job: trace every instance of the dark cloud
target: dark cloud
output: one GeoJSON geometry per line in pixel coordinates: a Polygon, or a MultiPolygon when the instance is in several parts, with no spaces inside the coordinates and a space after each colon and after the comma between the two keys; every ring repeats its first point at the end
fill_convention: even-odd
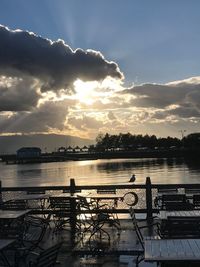
{"type": "Polygon", "coordinates": [[[30,32],[18,30],[13,31],[3,26],[0,26],[0,74],[8,76],[19,76],[21,74],[37,78],[41,81],[41,91],[55,90],[56,91],[64,88],[69,90],[73,82],[78,78],[85,80],[101,80],[108,76],[121,79],[123,75],[120,71],[116,63],[107,61],[100,52],[89,50],[83,51],[82,49],[72,50],[64,41],[60,40],[54,42],[48,39],[45,39],[30,32]]]}
{"type": "Polygon", "coordinates": [[[130,94],[136,96],[136,98],[132,100],[132,104],[136,106],[142,107],[165,108],[171,105],[176,104],[182,105],[183,104],[189,102],[193,103],[195,106],[195,99],[191,98],[193,94],[197,95],[200,99],[200,83],[198,84],[193,84],[185,82],[181,82],[183,83],[171,85],[147,84],[145,84],[140,86],[136,86],[130,89],[124,90],[123,93],[130,94]]]}
{"type": "Polygon", "coordinates": [[[23,79],[19,79],[15,78],[14,81],[7,81],[8,83],[11,82],[11,86],[5,84],[0,85],[0,111],[25,111],[30,110],[35,106],[36,106],[38,101],[41,96],[37,91],[35,87],[37,83],[34,82],[33,79],[29,78],[23,79]]]}
{"type": "Polygon", "coordinates": [[[200,109],[200,88],[199,90],[195,90],[191,92],[187,95],[187,100],[188,102],[193,104],[199,111],[200,109]]]}
{"type": "Polygon", "coordinates": [[[184,118],[200,117],[200,111],[198,109],[194,108],[194,106],[187,105],[183,106],[185,105],[178,107],[168,111],[168,114],[179,116],[179,117],[184,118]]]}
{"type": "Polygon", "coordinates": [[[51,129],[62,130],[65,128],[64,124],[68,111],[66,107],[68,105],[63,101],[59,101],[55,102],[48,102],[42,105],[31,112],[22,112],[14,113],[12,116],[8,117],[2,114],[0,117],[0,133],[24,133],[47,132],[51,129]]]}

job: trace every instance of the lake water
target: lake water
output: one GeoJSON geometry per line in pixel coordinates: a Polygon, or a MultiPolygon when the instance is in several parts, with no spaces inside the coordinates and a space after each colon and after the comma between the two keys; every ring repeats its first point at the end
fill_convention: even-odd
{"type": "Polygon", "coordinates": [[[75,178],[77,184],[81,185],[104,184],[114,184],[128,182],[133,172],[136,176],[136,183],[144,183],[147,176],[151,176],[152,183],[199,183],[200,181],[200,164],[189,163],[184,161],[183,159],[146,159],[121,159],[76,161],[59,162],[35,164],[13,165],[7,165],[0,163],[1,172],[0,173],[0,179],[2,182],[3,186],[34,186],[57,185],[69,185],[70,178],[75,178]]]}

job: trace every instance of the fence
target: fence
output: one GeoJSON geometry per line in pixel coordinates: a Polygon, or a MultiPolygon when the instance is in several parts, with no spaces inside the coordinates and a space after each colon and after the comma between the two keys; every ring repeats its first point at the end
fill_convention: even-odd
{"type": "MultiPolygon", "coordinates": [[[[130,206],[134,205],[135,211],[139,213],[147,213],[147,219],[152,218],[153,213],[159,212],[154,205],[154,199],[157,194],[157,189],[173,189],[171,188],[186,189],[188,188],[193,189],[200,189],[200,184],[152,184],[150,177],[146,177],[146,184],[139,184],[131,183],[111,185],[76,185],[74,178],[70,180],[70,186],[52,186],[30,187],[4,187],[0,180],[0,203],[4,201],[12,199],[16,199],[25,195],[30,191],[43,191],[50,195],[55,195],[67,192],[73,195],[74,193],[79,192],[96,192],[96,194],[99,189],[104,190],[115,189],[117,194],[123,196],[124,201],[120,201],[115,211],[117,213],[128,213],[130,206]]],[[[34,199],[32,202],[34,209],[34,199]]]]}

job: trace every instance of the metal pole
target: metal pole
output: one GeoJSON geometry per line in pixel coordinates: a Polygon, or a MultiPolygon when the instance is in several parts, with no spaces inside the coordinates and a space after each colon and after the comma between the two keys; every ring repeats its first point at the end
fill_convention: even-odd
{"type": "Polygon", "coordinates": [[[72,196],[76,191],[76,187],[75,180],[76,179],[72,178],[70,180],[70,192],[72,196]]]}
{"type": "Polygon", "coordinates": [[[73,246],[75,241],[76,227],[76,222],[77,224],[76,218],[77,220],[76,215],[76,199],[77,198],[73,197],[75,192],[76,192],[76,190],[75,179],[70,179],[70,194],[71,192],[70,205],[71,211],[70,218],[71,234],[71,241],[73,246]]]}
{"type": "Polygon", "coordinates": [[[151,181],[150,177],[146,177],[146,200],[147,216],[147,220],[151,220],[153,216],[151,215],[153,214],[152,209],[152,192],[151,181]]]}
{"type": "Polygon", "coordinates": [[[0,179],[0,207],[3,203],[2,190],[2,183],[0,179]]]}

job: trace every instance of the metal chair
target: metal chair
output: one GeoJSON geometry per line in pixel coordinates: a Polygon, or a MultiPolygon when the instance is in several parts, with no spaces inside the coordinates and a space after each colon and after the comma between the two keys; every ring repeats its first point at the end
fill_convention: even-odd
{"type": "MultiPolygon", "coordinates": [[[[163,200],[163,195],[176,195],[178,193],[178,189],[176,188],[158,188],[157,190],[158,194],[159,195],[155,197],[154,202],[155,207],[162,208],[163,203],[164,205],[163,200]]],[[[168,198],[173,199],[173,196],[172,198],[170,197],[168,198]]]]}
{"type": "MultiPolygon", "coordinates": [[[[101,199],[97,200],[97,206],[101,209],[112,209],[113,211],[117,208],[118,204],[118,200],[116,197],[115,199],[105,200],[101,199]]],[[[97,189],[97,193],[100,194],[110,194],[108,195],[116,194],[117,192],[116,188],[104,188],[102,189],[97,189]]],[[[111,211],[109,216],[111,220],[112,217],[112,222],[113,220],[115,226],[120,230],[120,222],[117,213],[112,212],[111,211]]]]}
{"type": "Polygon", "coordinates": [[[191,203],[189,203],[185,194],[163,194],[161,197],[161,209],[172,210],[177,209],[179,210],[184,209],[192,209],[191,203]]]}
{"type": "Polygon", "coordinates": [[[91,202],[87,202],[87,198],[83,197],[80,197],[79,200],[78,208],[80,216],[79,219],[83,219],[80,221],[82,221],[84,228],[83,233],[90,232],[89,243],[91,243],[91,241],[96,234],[99,234],[99,239],[101,239],[103,235],[103,234],[107,236],[109,243],[110,241],[110,236],[107,230],[104,229],[105,224],[108,224],[117,228],[118,231],[120,229],[118,222],[113,218],[109,212],[109,207],[104,205],[102,211],[101,210],[101,206],[97,205],[95,201],[91,202]],[[105,212],[107,208],[108,212],[105,212]]]}
{"type": "Polygon", "coordinates": [[[92,212],[96,207],[96,202],[91,202],[87,201],[87,198],[80,196],[78,198],[77,205],[76,210],[77,208],[77,220],[80,226],[81,234],[83,235],[87,232],[89,231],[90,233],[93,231],[93,227],[94,225],[92,212]]]}
{"type": "Polygon", "coordinates": [[[51,197],[49,198],[50,204],[49,208],[51,209],[51,214],[52,212],[53,219],[55,226],[54,234],[60,230],[63,230],[65,225],[70,224],[71,212],[71,205],[70,198],[66,197],[51,197]]]}
{"type": "MultiPolygon", "coordinates": [[[[113,209],[113,210],[117,208],[118,204],[118,199],[116,198],[113,200],[108,200],[110,201],[106,200],[107,201],[103,200],[98,199],[97,203],[100,208],[103,208],[104,205],[106,208],[113,209]]],[[[100,194],[116,194],[117,192],[115,188],[110,188],[112,189],[97,189],[97,193],[100,194]]],[[[120,223],[117,213],[114,213],[110,214],[115,222],[117,222],[117,224],[120,228],[120,223]]]]}
{"type": "Polygon", "coordinates": [[[157,216],[153,216],[151,221],[147,221],[147,219],[142,219],[139,221],[137,220],[134,209],[133,207],[130,207],[129,211],[133,224],[134,225],[138,225],[136,226],[140,229],[146,229],[144,228],[151,230],[149,229],[155,228],[155,233],[159,235],[159,231],[158,230],[160,227],[160,223],[156,221],[155,223],[153,220],[154,219],[158,218],[157,216]],[[144,223],[145,221],[145,225],[144,223]],[[156,225],[156,229],[155,227],[156,225]],[[140,224],[141,223],[143,224],[140,224]]]}
{"type": "Polygon", "coordinates": [[[132,230],[135,230],[139,243],[141,247],[141,251],[138,250],[138,254],[136,260],[136,266],[138,266],[140,262],[144,260],[144,241],[142,233],[140,229],[142,228],[138,226],[138,223],[136,218],[134,209],[131,207],[129,210],[129,211],[133,225],[134,229],[132,230]]]}
{"type": "Polygon", "coordinates": [[[170,202],[165,202],[165,210],[171,211],[175,210],[173,211],[178,210],[193,210],[194,207],[193,204],[187,201],[188,202],[184,202],[176,201],[178,202],[174,201],[172,202],[168,201],[170,202]]]}
{"type": "MultiPolygon", "coordinates": [[[[155,236],[153,231],[153,236],[150,237],[150,238],[157,239],[159,240],[160,238],[159,234],[160,224],[157,222],[153,223],[155,222],[149,223],[147,220],[147,224],[141,226],[136,218],[135,212],[133,208],[134,207],[130,207],[129,211],[133,225],[133,229],[136,233],[139,243],[142,249],[138,250],[138,255],[136,259],[136,266],[138,266],[140,262],[144,260],[144,251],[145,249],[144,244],[144,240],[143,233],[141,230],[146,228],[147,229],[151,230],[155,228],[154,232],[155,230],[156,235],[155,236]],[[156,229],[155,227],[156,225],[156,229]]],[[[145,237],[148,239],[149,237],[145,237]]]]}
{"type": "MultiPolygon", "coordinates": [[[[114,203],[106,201],[106,202],[102,200],[103,201],[97,201],[96,205],[96,209],[100,211],[102,210],[102,212],[98,212],[96,216],[98,217],[99,216],[98,220],[101,221],[104,217],[105,223],[109,223],[110,226],[114,226],[118,231],[121,230],[120,221],[118,217],[118,214],[113,210],[116,210],[117,206],[118,202],[117,204],[118,199],[114,199],[114,203]],[[103,211],[104,210],[106,211],[103,211]]],[[[105,191],[106,191],[106,194],[116,194],[116,189],[106,189],[104,192],[104,188],[101,192],[101,194],[105,194],[105,191]]]]}
{"type": "Polygon", "coordinates": [[[42,249],[40,245],[43,240],[47,228],[47,224],[46,224],[41,221],[31,217],[27,217],[24,222],[23,225],[21,232],[14,245],[13,249],[15,252],[15,266],[21,266],[21,264],[25,263],[27,258],[30,254],[32,252],[37,249],[42,251],[42,249]]]}
{"type": "Polygon", "coordinates": [[[29,267],[52,267],[56,265],[56,262],[59,251],[62,244],[63,243],[60,243],[46,249],[39,254],[34,254],[36,255],[36,259],[34,261],[33,259],[29,261],[29,267]]]}
{"type": "Polygon", "coordinates": [[[200,194],[200,189],[194,188],[185,188],[185,194],[200,194]]]}
{"type": "Polygon", "coordinates": [[[199,208],[200,206],[200,195],[193,195],[193,204],[194,208],[199,208]]]}
{"type": "Polygon", "coordinates": [[[40,219],[29,216],[28,215],[25,219],[24,224],[24,229],[21,235],[18,239],[18,243],[20,243],[26,250],[31,251],[39,247],[40,242],[43,240],[48,224],[44,221],[40,219]]]}
{"type": "MultiPolygon", "coordinates": [[[[187,239],[185,234],[182,233],[184,237],[177,237],[178,244],[180,244],[178,248],[174,249],[170,249],[174,246],[176,236],[169,236],[165,239],[161,239],[153,236],[144,239],[142,231],[141,231],[134,214],[134,209],[130,210],[131,217],[134,225],[134,231],[135,229],[140,244],[142,248],[141,254],[138,255],[136,262],[136,266],[138,266],[139,262],[144,259],[144,249],[145,251],[145,259],[147,260],[154,261],[158,263],[161,262],[166,263],[166,266],[170,266],[174,263],[180,262],[180,266],[182,266],[182,261],[186,262],[199,261],[195,257],[191,256],[191,249],[188,250],[189,244],[186,240],[191,240],[192,243],[194,239],[187,239]],[[179,247],[182,250],[179,254],[175,251],[179,251],[179,247]],[[154,242],[154,246],[150,245],[154,242]],[[186,246],[182,245],[186,242],[186,246]]],[[[175,224],[176,229],[174,229],[174,234],[182,227],[179,223],[177,226],[177,219],[181,221],[181,225],[186,218],[179,218],[176,217],[171,219],[175,224]]],[[[191,225],[186,225],[186,230],[191,230],[191,225]]],[[[192,217],[189,218],[189,222],[192,217]]],[[[171,226],[168,228],[171,230],[171,226]]],[[[187,266],[191,266],[189,263],[187,266]]]]}
{"type": "Polygon", "coordinates": [[[29,216],[27,218],[26,216],[24,223],[24,227],[23,231],[19,237],[17,241],[19,251],[25,251],[21,254],[26,255],[28,255],[29,252],[34,250],[35,249],[43,250],[42,249],[40,246],[40,245],[44,238],[47,228],[48,224],[41,220],[39,220],[36,218],[29,216]]]}
{"type": "Polygon", "coordinates": [[[178,191],[178,189],[176,188],[158,188],[158,193],[177,193],[178,191]]]}
{"type": "Polygon", "coordinates": [[[169,216],[167,220],[163,221],[160,227],[160,236],[163,238],[175,238],[173,239],[182,238],[199,238],[200,236],[200,219],[197,217],[187,217],[169,216]]]}

